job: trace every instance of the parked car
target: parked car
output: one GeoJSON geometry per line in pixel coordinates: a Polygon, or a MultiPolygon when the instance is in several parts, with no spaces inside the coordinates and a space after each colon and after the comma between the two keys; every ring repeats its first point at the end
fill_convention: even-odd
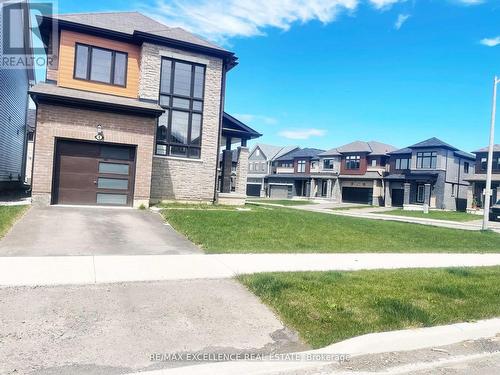
{"type": "Polygon", "coordinates": [[[500,221],[500,200],[498,200],[495,204],[491,206],[490,211],[490,220],[495,221],[500,221]]]}

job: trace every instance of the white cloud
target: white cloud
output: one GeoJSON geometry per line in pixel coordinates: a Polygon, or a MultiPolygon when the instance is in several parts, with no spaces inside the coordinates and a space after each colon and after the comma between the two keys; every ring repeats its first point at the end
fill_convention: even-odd
{"type": "Polygon", "coordinates": [[[281,136],[288,139],[299,140],[304,140],[308,139],[312,137],[321,137],[327,134],[326,130],[312,128],[308,128],[306,129],[294,129],[282,131],[277,134],[281,136]]]}
{"type": "Polygon", "coordinates": [[[408,14],[399,14],[394,26],[394,27],[396,30],[400,30],[403,25],[410,17],[410,15],[408,14]]]}
{"type": "Polygon", "coordinates": [[[346,11],[352,11],[356,9],[360,0],[225,0],[174,0],[170,1],[162,0],[157,0],[156,6],[145,9],[149,14],[170,26],[176,26],[184,28],[213,40],[224,41],[229,38],[241,36],[246,37],[264,35],[264,28],[271,27],[287,30],[295,23],[305,23],[313,20],[317,20],[325,24],[334,21],[339,13],[346,11]]]}
{"type": "Polygon", "coordinates": [[[397,3],[407,1],[405,0],[369,0],[369,1],[375,8],[380,9],[384,9],[388,8],[397,3]]]}
{"type": "Polygon", "coordinates": [[[278,119],[268,116],[249,114],[234,114],[234,116],[238,119],[243,122],[252,123],[263,123],[267,125],[274,125],[278,123],[278,119]]]}
{"type": "Polygon", "coordinates": [[[490,47],[494,47],[498,45],[500,45],[500,36],[493,38],[485,38],[480,41],[481,44],[490,47]]]}

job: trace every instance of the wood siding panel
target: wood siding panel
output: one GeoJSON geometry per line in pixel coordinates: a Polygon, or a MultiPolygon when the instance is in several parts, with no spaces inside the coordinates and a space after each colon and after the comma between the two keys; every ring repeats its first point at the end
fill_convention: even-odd
{"type": "MultiPolygon", "coordinates": [[[[60,44],[58,60],[58,69],[57,80],[59,86],[120,96],[134,98],[138,97],[140,73],[140,47],[136,45],[121,42],[65,30],[62,30],[60,38],[60,44]],[[72,78],[74,77],[75,49],[76,43],[87,44],[93,46],[100,47],[128,53],[127,79],[127,86],[124,87],[81,80],[72,78]]],[[[54,78],[54,72],[49,72],[48,77],[54,78]]]]}
{"type": "Polygon", "coordinates": [[[340,174],[347,175],[364,175],[367,171],[367,159],[366,155],[361,154],[357,153],[352,153],[354,154],[346,154],[342,156],[340,174]],[[360,168],[355,170],[346,168],[346,160],[345,156],[354,156],[359,154],[360,158],[360,168]]]}

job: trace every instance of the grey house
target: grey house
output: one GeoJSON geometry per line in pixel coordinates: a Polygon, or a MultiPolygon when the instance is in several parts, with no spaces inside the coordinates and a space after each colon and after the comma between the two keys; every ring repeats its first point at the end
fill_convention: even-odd
{"type": "Polygon", "coordinates": [[[273,172],[272,164],[275,159],[298,148],[298,146],[276,146],[258,143],[251,151],[249,157],[247,185],[247,196],[258,196],[265,197],[268,193],[268,188],[265,182],[265,177],[273,172]]]}
{"type": "MultiPolygon", "coordinates": [[[[5,68],[5,67],[0,68],[0,190],[13,189],[18,187],[23,184],[25,176],[25,159],[27,143],[27,114],[29,102],[28,91],[30,86],[34,81],[34,74],[32,69],[23,66],[18,68],[12,67],[5,68]]],[[[4,54],[2,28],[0,26],[0,57],[8,58],[10,57],[4,54]]],[[[22,32],[23,28],[27,31],[27,25],[13,23],[11,27],[17,27],[19,35],[23,35],[22,32]]],[[[30,42],[27,37],[24,41],[25,51],[27,55],[31,54],[30,46],[30,42]]],[[[3,9],[0,5],[0,19],[3,19],[3,9]]],[[[21,7],[25,6],[25,2],[20,2],[16,7],[21,7]]]]}
{"type": "MultiPolygon", "coordinates": [[[[471,184],[469,188],[467,199],[467,204],[468,208],[483,208],[485,195],[488,154],[488,146],[472,152],[476,155],[475,167],[472,175],[468,180],[471,184]]],[[[493,150],[492,177],[492,186],[491,184],[492,191],[491,200],[492,204],[500,199],[500,145],[495,143],[493,150]]]]}
{"type": "Polygon", "coordinates": [[[475,156],[460,150],[436,138],[431,138],[408,147],[390,153],[390,174],[385,177],[385,206],[389,207],[394,206],[418,210],[426,203],[431,208],[454,210],[465,210],[469,180],[474,175],[474,168],[475,156]]]}
{"type": "Polygon", "coordinates": [[[329,168],[339,173],[337,181],[333,185],[333,190],[331,195],[331,199],[338,202],[377,205],[375,206],[383,205],[384,197],[383,179],[386,174],[389,156],[389,152],[396,150],[394,146],[376,141],[369,141],[367,142],[358,140],[342,146],[331,149],[319,155],[321,158],[323,168],[329,168]]]}
{"type": "Polygon", "coordinates": [[[268,194],[271,198],[282,199],[297,197],[305,197],[309,198],[320,197],[330,198],[332,191],[333,182],[337,177],[337,173],[330,170],[324,170],[320,164],[320,154],[325,151],[313,148],[306,148],[302,149],[296,149],[276,158],[273,162],[273,172],[265,178],[268,185],[268,194]]]}

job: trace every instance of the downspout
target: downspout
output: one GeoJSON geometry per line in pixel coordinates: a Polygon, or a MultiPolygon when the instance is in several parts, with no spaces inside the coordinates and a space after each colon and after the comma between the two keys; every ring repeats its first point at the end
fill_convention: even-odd
{"type": "Polygon", "coordinates": [[[226,61],[223,61],[222,69],[221,84],[221,93],[220,110],[219,131],[217,144],[216,157],[215,179],[214,190],[213,203],[217,202],[217,187],[219,171],[220,155],[219,157],[220,151],[220,145],[222,136],[223,122],[224,107],[225,101],[226,79],[226,71],[227,67],[226,65],[226,61]]]}

